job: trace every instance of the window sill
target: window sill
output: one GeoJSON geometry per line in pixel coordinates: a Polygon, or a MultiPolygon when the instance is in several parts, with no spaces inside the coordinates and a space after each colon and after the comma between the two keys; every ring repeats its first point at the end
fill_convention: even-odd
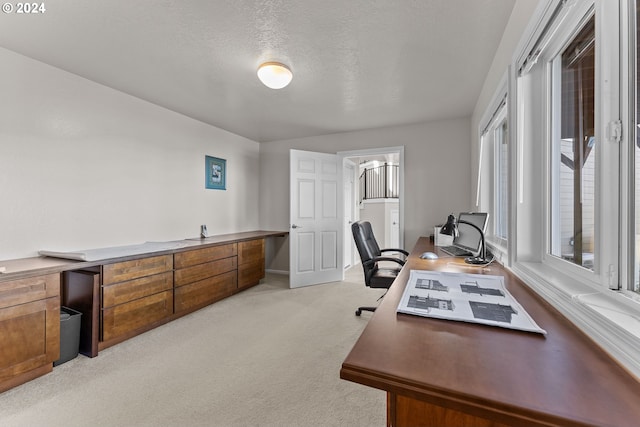
{"type": "Polygon", "coordinates": [[[507,253],[506,248],[492,239],[486,242],[489,250],[493,255],[496,261],[503,265],[507,265],[506,261],[507,259],[507,253]]]}
{"type": "Polygon", "coordinates": [[[530,262],[517,262],[511,270],[524,282],[564,315],[636,377],[640,380],[640,303],[620,292],[586,284],[542,263],[530,262]]]}

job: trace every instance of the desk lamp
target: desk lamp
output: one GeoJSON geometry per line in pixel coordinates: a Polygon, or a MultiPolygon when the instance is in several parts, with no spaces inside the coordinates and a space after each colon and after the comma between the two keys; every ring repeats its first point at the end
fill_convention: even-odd
{"type": "Polygon", "coordinates": [[[466,224],[472,227],[477,230],[480,234],[481,238],[481,249],[480,256],[476,257],[469,257],[465,259],[465,262],[471,264],[478,265],[487,263],[485,247],[485,236],[483,232],[479,227],[472,223],[464,220],[457,220],[453,214],[450,214],[445,225],[440,229],[440,234],[452,236],[457,237],[459,234],[459,232],[457,224],[466,224]]]}

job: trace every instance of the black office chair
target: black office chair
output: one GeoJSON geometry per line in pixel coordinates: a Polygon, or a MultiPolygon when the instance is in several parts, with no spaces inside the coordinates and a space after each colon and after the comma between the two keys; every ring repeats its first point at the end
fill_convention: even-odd
{"type": "MultiPolygon", "coordinates": [[[[365,281],[366,286],[373,288],[389,288],[397,276],[405,262],[405,261],[399,258],[386,256],[382,256],[382,252],[399,252],[408,257],[408,252],[402,249],[380,249],[373,232],[371,225],[368,221],[357,221],[352,224],[352,231],[355,243],[358,250],[363,268],[365,281]],[[387,267],[380,268],[378,264],[381,261],[387,261],[397,263],[400,267],[385,268],[387,267]]],[[[375,311],[377,307],[360,307],[355,311],[356,316],[360,316],[363,311],[375,311]]]]}

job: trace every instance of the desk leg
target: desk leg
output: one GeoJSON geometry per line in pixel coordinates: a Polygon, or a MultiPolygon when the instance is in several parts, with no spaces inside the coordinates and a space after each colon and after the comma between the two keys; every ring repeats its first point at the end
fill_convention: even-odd
{"type": "Polygon", "coordinates": [[[387,427],[457,427],[461,426],[472,427],[509,427],[505,424],[462,412],[446,408],[394,393],[387,393],[387,427]]]}

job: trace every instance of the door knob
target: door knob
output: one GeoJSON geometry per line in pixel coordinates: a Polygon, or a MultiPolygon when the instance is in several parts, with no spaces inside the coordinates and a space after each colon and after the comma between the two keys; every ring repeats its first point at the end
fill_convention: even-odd
{"type": "Polygon", "coordinates": [[[295,229],[298,228],[303,228],[300,226],[295,225],[297,224],[292,224],[291,228],[295,229]]]}

